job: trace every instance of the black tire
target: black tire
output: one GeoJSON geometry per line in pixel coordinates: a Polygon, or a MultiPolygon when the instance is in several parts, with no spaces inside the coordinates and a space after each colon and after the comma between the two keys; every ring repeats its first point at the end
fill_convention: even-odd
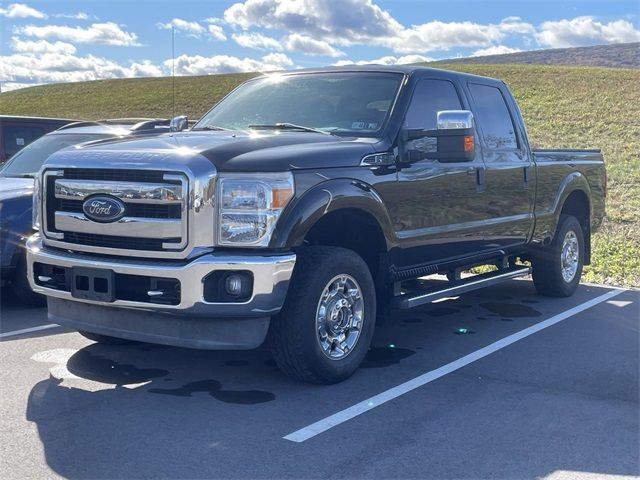
{"type": "Polygon", "coordinates": [[[353,251],[337,247],[314,246],[305,248],[299,252],[285,303],[281,312],[272,319],[269,337],[273,356],[280,370],[287,375],[295,379],[318,384],[330,384],[339,382],[351,376],[362,362],[369,348],[375,327],[376,315],[376,295],[374,283],[370,272],[364,260],[353,251]],[[347,275],[354,279],[360,288],[363,308],[361,332],[350,351],[342,358],[330,358],[323,352],[316,328],[316,316],[321,295],[330,282],[339,275],[347,275]]]}
{"type": "Polygon", "coordinates": [[[535,254],[532,259],[532,275],[537,292],[541,295],[555,297],[567,297],[572,295],[579,285],[584,261],[584,237],[582,228],[578,220],[573,216],[561,214],[555,237],[549,246],[535,254]],[[569,232],[573,232],[578,243],[577,254],[577,268],[573,277],[569,281],[563,277],[562,266],[563,243],[569,232]]]}
{"type": "Polygon", "coordinates": [[[114,337],[85,331],[78,331],[81,335],[88,339],[100,344],[107,345],[121,345],[130,344],[135,342],[131,340],[114,337]]]}
{"type": "Polygon", "coordinates": [[[33,292],[30,286],[27,275],[27,268],[26,259],[23,252],[18,261],[16,268],[15,274],[12,280],[12,290],[15,296],[25,305],[36,308],[41,308],[47,306],[46,296],[33,292]]]}

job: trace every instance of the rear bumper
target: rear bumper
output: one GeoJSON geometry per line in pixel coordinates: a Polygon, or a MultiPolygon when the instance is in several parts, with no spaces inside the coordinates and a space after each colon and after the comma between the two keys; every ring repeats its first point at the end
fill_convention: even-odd
{"type": "Polygon", "coordinates": [[[27,261],[29,281],[34,291],[49,296],[49,317],[56,323],[91,332],[136,340],[198,348],[252,348],[262,343],[267,332],[270,317],[280,311],[285,299],[296,258],[292,253],[271,255],[215,253],[207,254],[191,260],[175,261],[99,257],[44,247],[41,237],[37,233],[27,241],[27,261]],[[158,298],[151,296],[140,301],[115,297],[113,301],[100,301],[77,298],[72,295],[69,279],[61,282],[45,281],[34,272],[34,268],[56,267],[65,277],[71,269],[79,267],[112,271],[117,279],[119,275],[145,282],[149,279],[179,281],[178,296],[174,304],[158,304],[158,298]],[[253,291],[246,301],[209,302],[205,300],[204,279],[214,271],[237,271],[250,272],[253,279],[253,291]]]}

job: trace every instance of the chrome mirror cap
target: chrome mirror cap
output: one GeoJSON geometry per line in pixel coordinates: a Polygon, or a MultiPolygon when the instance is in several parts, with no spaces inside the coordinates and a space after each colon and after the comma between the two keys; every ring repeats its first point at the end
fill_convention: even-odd
{"type": "Polygon", "coordinates": [[[462,129],[468,129],[473,128],[473,115],[471,111],[465,110],[446,110],[437,112],[437,130],[462,129]]]}
{"type": "Polygon", "coordinates": [[[188,120],[187,116],[183,115],[179,116],[177,116],[172,118],[170,122],[170,130],[173,132],[179,132],[184,130],[188,128],[188,120]]]}

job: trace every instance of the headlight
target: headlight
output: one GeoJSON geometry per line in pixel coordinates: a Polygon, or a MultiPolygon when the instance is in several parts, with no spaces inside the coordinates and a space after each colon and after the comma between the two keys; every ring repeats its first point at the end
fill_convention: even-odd
{"type": "Polygon", "coordinates": [[[281,173],[247,174],[221,174],[219,181],[219,230],[218,243],[222,245],[245,246],[267,246],[276,223],[282,211],[294,195],[293,175],[289,172],[281,173]]]}
{"type": "Polygon", "coordinates": [[[39,173],[35,175],[34,182],[34,187],[32,199],[32,224],[34,230],[40,230],[41,222],[41,187],[40,177],[39,173]]]}

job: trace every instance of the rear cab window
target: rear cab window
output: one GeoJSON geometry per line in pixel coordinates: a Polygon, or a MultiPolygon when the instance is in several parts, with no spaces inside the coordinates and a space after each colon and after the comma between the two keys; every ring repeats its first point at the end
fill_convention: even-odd
{"type": "Polygon", "coordinates": [[[490,150],[516,150],[520,148],[516,132],[515,124],[505,98],[500,88],[490,85],[473,83],[469,83],[468,87],[471,94],[474,105],[474,114],[477,120],[476,125],[479,129],[482,135],[485,147],[490,150]]]}

